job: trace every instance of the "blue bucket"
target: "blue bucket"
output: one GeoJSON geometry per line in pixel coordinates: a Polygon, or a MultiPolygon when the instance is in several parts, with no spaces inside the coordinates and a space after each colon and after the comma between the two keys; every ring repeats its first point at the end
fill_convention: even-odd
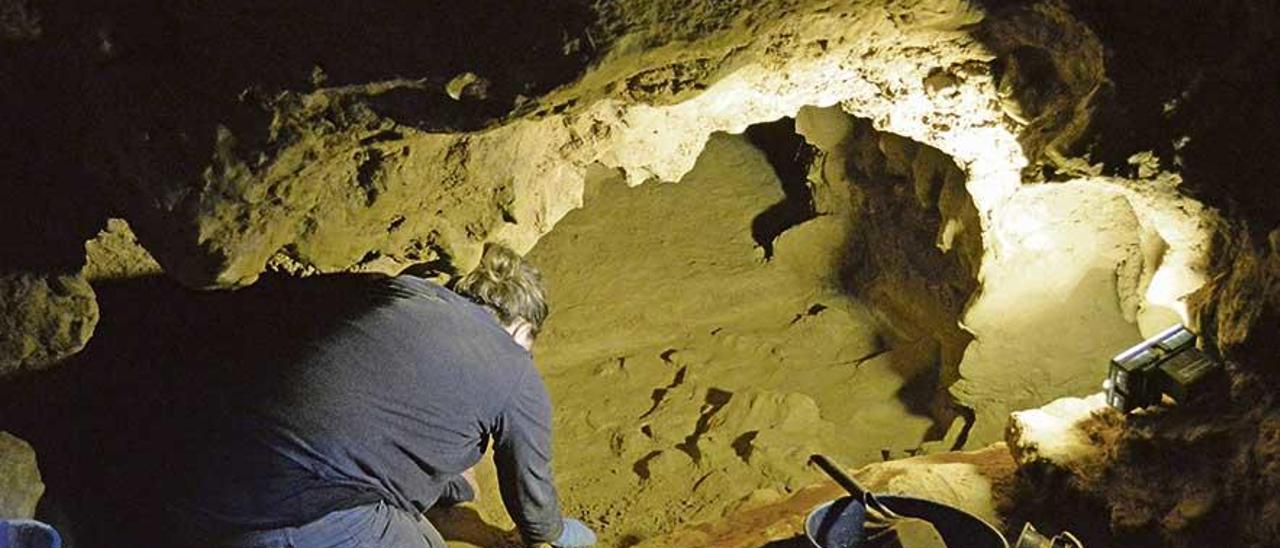
{"type": "MultiPolygon", "coordinates": [[[[886,507],[901,515],[928,520],[936,529],[948,546],[959,548],[1009,548],[1008,543],[998,531],[984,520],[956,508],[928,500],[902,496],[877,495],[876,499],[886,507]]],[[[865,541],[863,526],[865,519],[865,508],[861,501],[847,496],[818,506],[810,513],[804,526],[808,540],[817,548],[879,548],[865,541]]]]}
{"type": "Polygon", "coordinates": [[[59,534],[49,525],[38,521],[26,519],[0,519],[0,548],[60,548],[62,542],[59,534]]]}

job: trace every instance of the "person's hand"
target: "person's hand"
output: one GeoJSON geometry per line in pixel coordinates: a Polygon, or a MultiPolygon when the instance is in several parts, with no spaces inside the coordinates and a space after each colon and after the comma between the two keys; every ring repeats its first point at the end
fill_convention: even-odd
{"type": "Polygon", "coordinates": [[[555,548],[581,548],[594,546],[597,539],[595,534],[590,528],[580,521],[572,518],[563,518],[564,527],[563,531],[559,538],[551,544],[555,548]]]}

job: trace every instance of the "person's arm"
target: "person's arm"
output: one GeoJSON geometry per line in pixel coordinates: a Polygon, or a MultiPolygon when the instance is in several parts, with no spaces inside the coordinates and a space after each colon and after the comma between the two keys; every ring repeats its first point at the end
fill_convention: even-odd
{"type": "Polygon", "coordinates": [[[493,434],[495,458],[501,495],[505,506],[527,544],[554,543],[560,538],[564,527],[551,467],[551,406],[547,392],[537,372],[527,371],[498,415],[493,434]]]}

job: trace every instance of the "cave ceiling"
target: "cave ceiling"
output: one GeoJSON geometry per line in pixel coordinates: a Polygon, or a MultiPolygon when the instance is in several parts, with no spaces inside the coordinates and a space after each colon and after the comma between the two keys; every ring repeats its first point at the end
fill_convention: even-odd
{"type": "MultiPolygon", "coordinates": [[[[692,168],[710,135],[797,114],[803,106],[836,106],[884,131],[937,148],[962,168],[984,232],[996,230],[1021,187],[1072,181],[1122,194],[1139,213],[1138,224],[1169,248],[1137,289],[1129,289],[1238,345],[1248,344],[1251,325],[1274,321],[1274,314],[1240,303],[1276,300],[1267,234],[1275,221],[1268,163],[1231,160],[1273,148],[1277,105],[1248,84],[1276,75],[1275,63],[1261,57],[1275,37],[1274,10],[1238,2],[1154,18],[1152,11],[1088,1],[734,1],[696,4],[639,1],[531,3],[336,2],[54,2],[4,0],[0,2],[0,112],[4,114],[2,256],[6,268],[52,288],[62,275],[104,279],[161,271],[193,288],[246,286],[267,270],[299,275],[349,271],[399,272],[409,266],[446,276],[473,266],[484,243],[499,240],[525,252],[582,202],[585,174],[593,164],[622,171],[629,185],[678,180],[692,168]],[[1216,140],[1234,131],[1258,134],[1229,151],[1216,140]],[[1253,101],[1224,100],[1232,89],[1253,101]]],[[[73,333],[86,338],[96,317],[80,305],[73,333]]],[[[993,231],[985,240],[993,261],[1007,238],[993,231]]]]}

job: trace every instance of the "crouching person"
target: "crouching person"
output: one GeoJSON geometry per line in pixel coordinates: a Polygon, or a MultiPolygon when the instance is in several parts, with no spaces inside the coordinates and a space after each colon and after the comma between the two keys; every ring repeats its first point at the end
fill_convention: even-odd
{"type": "Polygon", "coordinates": [[[526,544],[567,548],[594,545],[596,535],[580,521],[562,518],[551,468],[551,408],[547,392],[528,352],[547,314],[540,274],[510,249],[490,245],[477,269],[458,281],[453,291],[414,276],[340,282],[294,281],[270,318],[290,318],[286,321],[263,320],[269,340],[248,351],[228,351],[225,360],[260,362],[248,367],[231,367],[216,395],[201,403],[202,425],[193,431],[171,512],[180,542],[192,546],[257,547],[445,547],[444,540],[422,514],[432,506],[473,500],[475,493],[465,474],[492,447],[502,499],[526,544]]]}

